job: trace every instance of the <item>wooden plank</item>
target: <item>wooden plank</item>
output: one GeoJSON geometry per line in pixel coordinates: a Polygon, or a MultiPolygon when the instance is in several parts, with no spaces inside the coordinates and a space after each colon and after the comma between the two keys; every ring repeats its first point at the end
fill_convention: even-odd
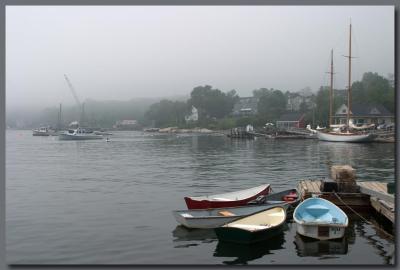
{"type": "Polygon", "coordinates": [[[394,215],[394,211],[388,209],[380,203],[378,198],[374,197],[371,197],[371,206],[379,213],[383,215],[387,218],[393,223],[394,223],[394,219],[395,219],[394,215]]]}
{"type": "Polygon", "coordinates": [[[366,194],[373,196],[386,201],[394,204],[394,196],[390,194],[386,193],[380,192],[379,191],[368,188],[362,185],[360,187],[360,192],[366,194]]]}
{"type": "Polygon", "coordinates": [[[374,186],[377,190],[378,190],[382,192],[387,193],[387,183],[384,183],[376,181],[372,181],[370,182],[356,182],[361,186],[362,186],[373,189],[374,186]]]}
{"type": "Polygon", "coordinates": [[[381,192],[386,193],[386,192],[382,187],[379,182],[370,182],[370,186],[371,186],[377,190],[377,191],[381,192]]]}
{"type": "Polygon", "coordinates": [[[320,192],[321,190],[319,188],[318,183],[317,185],[316,181],[312,181],[311,183],[313,187],[313,191],[316,192],[320,192]]]}
{"type": "Polygon", "coordinates": [[[312,187],[309,180],[305,181],[305,187],[306,189],[309,193],[312,192],[312,187]]]}
{"type": "Polygon", "coordinates": [[[314,193],[315,191],[315,189],[312,181],[308,181],[307,183],[310,189],[310,192],[314,193]]]}
{"type": "Polygon", "coordinates": [[[316,180],[317,186],[318,186],[318,190],[321,191],[321,189],[322,181],[320,180],[316,180]]]}

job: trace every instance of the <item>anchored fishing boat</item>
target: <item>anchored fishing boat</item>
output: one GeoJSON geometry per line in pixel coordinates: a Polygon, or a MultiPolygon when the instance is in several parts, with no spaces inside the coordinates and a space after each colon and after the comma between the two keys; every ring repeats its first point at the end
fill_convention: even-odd
{"type": "Polygon", "coordinates": [[[282,207],[278,206],[267,210],[262,211],[246,217],[238,219],[230,223],[224,225],[218,228],[214,229],[219,240],[230,242],[245,243],[250,243],[262,241],[281,233],[286,219],[286,210],[282,207]]]}
{"type": "Polygon", "coordinates": [[[59,140],[87,140],[102,139],[103,137],[104,136],[94,134],[93,132],[88,132],[84,129],[82,128],[78,128],[76,129],[67,131],[59,134],[59,140]]]}
{"type": "Polygon", "coordinates": [[[294,212],[293,217],[294,220],[297,224],[297,232],[301,235],[316,239],[323,240],[342,238],[345,232],[345,229],[348,225],[348,217],[339,207],[327,200],[320,198],[309,198],[298,205],[294,212]]]}
{"type": "Polygon", "coordinates": [[[184,199],[186,203],[188,209],[202,209],[215,208],[230,207],[241,206],[245,205],[249,202],[254,200],[260,196],[270,194],[271,190],[270,184],[266,184],[259,186],[244,190],[227,193],[221,194],[204,196],[194,197],[185,197],[184,199]]]}

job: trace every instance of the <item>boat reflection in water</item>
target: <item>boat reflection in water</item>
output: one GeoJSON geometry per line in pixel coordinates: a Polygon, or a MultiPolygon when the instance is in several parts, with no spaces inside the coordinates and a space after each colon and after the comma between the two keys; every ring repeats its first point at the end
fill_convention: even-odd
{"type": "Polygon", "coordinates": [[[186,248],[192,246],[196,246],[202,243],[208,243],[212,242],[217,241],[217,237],[213,229],[189,229],[181,225],[178,225],[172,232],[173,238],[174,236],[173,242],[190,242],[192,243],[183,244],[179,243],[173,247],[177,248],[186,248]]]}
{"type": "Polygon", "coordinates": [[[296,234],[294,242],[297,251],[297,255],[301,257],[320,257],[324,255],[332,255],[347,254],[348,250],[348,243],[346,237],[340,239],[330,240],[319,240],[313,239],[296,234]]]}
{"type": "Polygon", "coordinates": [[[276,250],[283,249],[283,245],[285,241],[284,233],[283,232],[265,241],[253,243],[254,244],[243,244],[219,241],[216,248],[214,253],[214,257],[234,257],[235,259],[228,261],[223,261],[223,263],[228,265],[243,264],[245,265],[249,262],[257,259],[269,254],[274,253],[270,251],[276,250]]]}

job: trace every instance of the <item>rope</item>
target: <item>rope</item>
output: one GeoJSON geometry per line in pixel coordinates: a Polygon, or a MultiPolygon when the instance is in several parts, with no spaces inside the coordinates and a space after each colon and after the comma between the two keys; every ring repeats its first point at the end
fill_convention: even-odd
{"type": "Polygon", "coordinates": [[[394,240],[394,236],[388,233],[382,229],[376,226],[367,220],[359,214],[353,209],[344,202],[339,196],[336,192],[333,192],[334,195],[347,207],[354,213],[359,217],[365,222],[373,227],[378,230],[382,232],[386,235],[392,240],[394,240]]]}

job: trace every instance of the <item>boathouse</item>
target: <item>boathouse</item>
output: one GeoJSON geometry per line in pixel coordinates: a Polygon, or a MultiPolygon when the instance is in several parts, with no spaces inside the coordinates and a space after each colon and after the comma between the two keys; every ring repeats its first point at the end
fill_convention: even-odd
{"type": "MultiPolygon", "coordinates": [[[[350,120],[354,125],[377,124],[375,125],[385,124],[389,125],[394,123],[394,115],[387,110],[383,105],[379,104],[352,104],[350,112],[350,120]]],[[[345,124],[347,115],[347,105],[343,103],[337,110],[334,116],[334,124],[345,124]]]]}
{"type": "Polygon", "coordinates": [[[276,128],[280,129],[297,128],[305,128],[305,122],[304,117],[305,119],[305,114],[303,113],[295,113],[291,112],[293,113],[287,113],[282,115],[276,122],[276,128]]]}

